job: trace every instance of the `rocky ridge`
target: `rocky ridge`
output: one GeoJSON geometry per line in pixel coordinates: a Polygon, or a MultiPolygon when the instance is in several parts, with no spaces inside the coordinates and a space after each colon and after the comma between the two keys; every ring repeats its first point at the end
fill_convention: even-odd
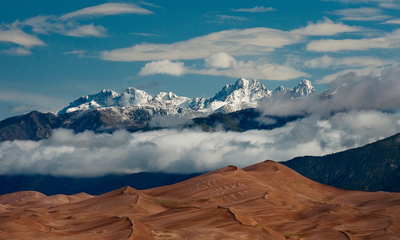
{"type": "Polygon", "coordinates": [[[82,110],[111,108],[122,108],[116,112],[126,115],[139,108],[146,109],[153,109],[153,112],[168,115],[177,115],[190,118],[209,115],[216,112],[227,113],[238,111],[244,109],[257,107],[260,102],[266,98],[274,98],[275,95],[281,95],[283,92],[287,98],[295,98],[309,95],[316,92],[310,81],[303,79],[298,86],[293,89],[280,87],[273,91],[269,90],[256,79],[248,79],[240,78],[235,83],[226,85],[213,98],[191,98],[177,95],[171,92],[161,92],[154,97],[144,91],[130,87],[120,94],[110,90],[103,90],[96,94],[81,97],[60,110],[57,114],[64,114],[82,110]]]}

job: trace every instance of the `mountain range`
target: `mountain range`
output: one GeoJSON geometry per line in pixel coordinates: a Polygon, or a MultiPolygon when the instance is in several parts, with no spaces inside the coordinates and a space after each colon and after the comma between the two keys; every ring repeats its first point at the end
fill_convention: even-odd
{"type": "Polygon", "coordinates": [[[35,111],[19,116],[6,119],[0,122],[0,141],[13,140],[40,140],[50,137],[52,129],[60,128],[73,129],[76,133],[91,130],[97,133],[104,132],[112,132],[119,129],[125,129],[131,132],[142,130],[150,130],[168,127],[191,128],[199,126],[204,130],[212,130],[215,125],[222,126],[227,130],[269,129],[283,125],[288,121],[295,120],[298,116],[288,118],[273,116],[268,117],[277,120],[269,124],[260,123],[257,118],[261,117],[261,113],[256,108],[264,99],[292,99],[307,96],[316,92],[309,80],[302,80],[298,86],[293,89],[287,88],[281,86],[273,91],[268,90],[265,86],[255,79],[245,79],[241,78],[232,84],[225,85],[213,98],[197,98],[179,97],[172,93],[162,92],[153,97],[141,90],[129,88],[120,94],[110,90],[103,90],[96,94],[81,97],[67,105],[56,114],[52,113],[43,113],[35,111]],[[221,123],[220,118],[226,119],[221,123]]]}
{"type": "Polygon", "coordinates": [[[171,92],[161,92],[154,97],[142,90],[131,87],[127,89],[120,94],[113,91],[105,89],[96,94],[81,97],[72,102],[57,113],[58,115],[83,110],[102,108],[119,108],[125,113],[134,111],[139,107],[152,109],[156,112],[165,112],[166,115],[177,115],[190,118],[209,115],[216,112],[227,113],[238,111],[244,109],[256,107],[264,98],[273,98],[277,95],[283,95],[289,98],[296,98],[313,93],[315,90],[310,81],[305,79],[300,82],[298,86],[292,89],[281,86],[273,91],[269,90],[256,79],[248,79],[240,78],[235,83],[224,86],[213,98],[191,98],[179,96],[171,92]],[[157,110],[154,109],[163,109],[165,111],[157,110]]]}

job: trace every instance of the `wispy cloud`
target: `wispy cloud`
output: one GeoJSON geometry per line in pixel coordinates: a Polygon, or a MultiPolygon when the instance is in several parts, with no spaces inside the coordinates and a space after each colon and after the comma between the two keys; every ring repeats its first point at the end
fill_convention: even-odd
{"type": "Polygon", "coordinates": [[[226,15],[217,15],[217,17],[223,20],[227,20],[242,21],[246,21],[249,20],[245,17],[234,16],[226,15]]]}
{"type": "Polygon", "coordinates": [[[382,9],[376,8],[348,8],[350,9],[346,9],[338,10],[334,11],[333,14],[341,16],[340,20],[344,20],[363,21],[381,21],[390,18],[390,16],[383,14],[383,13],[382,9]]]}
{"type": "Polygon", "coordinates": [[[80,58],[85,57],[87,55],[87,51],[83,50],[73,50],[75,51],[71,51],[63,53],[65,55],[75,55],[79,57],[80,58]]]}
{"type": "Polygon", "coordinates": [[[384,24],[400,24],[400,19],[391,19],[393,20],[389,20],[385,22],[382,23],[384,24]]]}
{"type": "Polygon", "coordinates": [[[337,68],[349,67],[353,68],[355,67],[378,66],[384,66],[388,65],[393,64],[396,62],[392,60],[385,60],[373,57],[349,57],[337,58],[333,58],[327,55],[322,56],[324,57],[320,57],[309,60],[304,62],[304,66],[310,68],[316,69],[317,68],[332,68],[330,67],[337,68]]]}
{"type": "Polygon", "coordinates": [[[353,78],[353,80],[359,79],[365,76],[369,76],[370,77],[375,78],[379,77],[383,68],[381,66],[375,67],[377,66],[371,66],[367,67],[358,69],[346,69],[333,74],[327,75],[322,78],[323,79],[319,79],[315,82],[322,84],[331,83],[336,81],[339,79],[353,78]]]}
{"type": "Polygon", "coordinates": [[[45,44],[43,41],[32,35],[28,34],[24,32],[20,29],[15,27],[12,27],[8,29],[0,29],[0,42],[9,42],[17,44],[25,47],[30,48],[34,46],[44,46],[45,44]]]}
{"type": "Polygon", "coordinates": [[[23,106],[12,107],[10,110],[13,112],[19,112],[17,113],[23,112],[27,112],[31,111],[35,109],[35,107],[31,105],[21,105],[23,106]]]}
{"type": "Polygon", "coordinates": [[[0,54],[16,56],[25,56],[30,55],[33,53],[30,50],[23,47],[14,47],[16,48],[12,48],[1,51],[0,54]]]}
{"type": "Polygon", "coordinates": [[[297,34],[315,36],[329,36],[334,35],[340,33],[354,32],[358,32],[363,31],[363,29],[358,27],[354,27],[347,25],[342,24],[344,23],[335,23],[331,20],[330,19],[325,17],[322,22],[321,20],[315,24],[311,22],[309,22],[307,26],[302,28],[296,29],[290,32],[297,34]]]}
{"type": "Polygon", "coordinates": [[[85,25],[81,25],[74,21],[69,21],[65,22],[54,16],[37,16],[39,17],[34,17],[21,22],[17,21],[13,24],[22,27],[28,26],[32,27],[32,31],[41,34],[47,34],[54,33],[61,34],[66,36],[81,37],[103,37],[107,36],[107,29],[102,26],[98,25],[91,24],[85,25]]]}
{"type": "Polygon", "coordinates": [[[48,34],[55,33],[75,37],[103,37],[107,36],[107,29],[100,25],[91,24],[83,25],[79,24],[76,19],[83,17],[99,17],[108,15],[131,14],[153,14],[153,12],[143,8],[134,4],[112,3],[108,3],[82,9],[59,17],[53,15],[45,16],[38,16],[27,19],[23,21],[17,20],[11,24],[4,24],[0,28],[0,42],[10,42],[21,46],[20,47],[2,51],[1,54],[18,55],[20,56],[32,54],[29,49],[35,46],[43,46],[46,44],[37,37],[27,33],[22,30],[25,27],[32,27],[31,31],[37,34],[48,34]]]}
{"type": "Polygon", "coordinates": [[[145,33],[132,33],[130,34],[138,36],[153,37],[158,37],[161,36],[157,34],[145,33]]]}
{"type": "Polygon", "coordinates": [[[44,111],[46,112],[51,111],[55,112],[66,103],[61,100],[61,99],[33,93],[8,90],[2,89],[0,92],[0,102],[5,102],[10,103],[21,106],[30,106],[31,110],[35,109],[39,111],[44,111]]]}
{"type": "Polygon", "coordinates": [[[218,12],[208,12],[202,15],[203,18],[207,18],[208,20],[207,19],[206,23],[220,23],[222,24],[227,23],[239,23],[244,21],[248,21],[248,18],[244,17],[227,15],[221,14],[218,12]]]}
{"type": "MultiPolygon", "coordinates": [[[[377,4],[379,7],[392,9],[400,7],[398,3],[399,3],[399,0],[332,0],[330,1],[335,1],[347,3],[352,4],[377,4]]],[[[326,0],[324,1],[328,1],[330,0],[326,0]]]]}
{"type": "Polygon", "coordinates": [[[374,38],[352,39],[338,39],[340,40],[335,39],[317,40],[311,42],[307,44],[307,50],[317,52],[335,52],[347,50],[351,50],[353,51],[357,50],[378,49],[393,49],[400,48],[399,42],[400,40],[400,30],[398,29],[390,33],[385,33],[385,35],[381,37],[374,38]]]}
{"type": "Polygon", "coordinates": [[[276,11],[276,9],[272,7],[256,6],[252,8],[246,8],[234,9],[231,11],[238,12],[243,12],[258,13],[265,12],[276,11]]]}
{"type": "Polygon", "coordinates": [[[129,14],[146,14],[144,15],[153,14],[155,13],[151,11],[134,4],[116,3],[106,3],[100,5],[89,7],[63,15],[59,18],[62,20],[67,20],[72,18],[85,17],[94,17],[110,15],[129,14]]]}
{"type": "Polygon", "coordinates": [[[77,27],[64,33],[66,36],[83,37],[91,36],[92,37],[102,37],[106,36],[107,29],[101,26],[96,26],[93,24],[88,24],[90,25],[85,25],[77,27]]]}
{"type": "Polygon", "coordinates": [[[297,70],[289,66],[281,65],[273,63],[265,63],[261,61],[237,61],[226,52],[220,52],[211,55],[205,59],[205,68],[201,69],[197,69],[186,67],[183,62],[172,62],[169,60],[161,60],[148,63],[143,67],[139,73],[140,76],[144,76],[156,74],[165,74],[177,76],[188,74],[194,74],[232,77],[236,78],[240,77],[247,78],[252,78],[272,80],[286,80],[309,76],[308,74],[297,70]]]}
{"type": "Polygon", "coordinates": [[[217,52],[227,52],[232,55],[261,55],[267,53],[283,46],[299,42],[301,37],[284,31],[267,28],[252,28],[248,29],[239,29],[217,32],[183,41],[170,44],[138,44],[128,48],[124,48],[107,51],[103,51],[100,56],[102,60],[117,61],[146,61],[168,59],[172,60],[195,59],[201,59],[217,52]]]}
{"type": "Polygon", "coordinates": [[[216,32],[182,41],[169,44],[137,44],[127,48],[116,49],[109,51],[104,51],[100,54],[100,58],[104,60],[115,61],[147,61],[168,59],[173,60],[203,59],[214,53],[221,52],[226,52],[233,56],[265,55],[277,48],[301,42],[309,35],[318,36],[327,36],[341,33],[362,31],[362,28],[353,27],[339,23],[335,23],[326,18],[322,21],[317,23],[309,23],[308,26],[290,31],[284,31],[276,29],[266,28],[258,28],[236,29],[216,32]]]}

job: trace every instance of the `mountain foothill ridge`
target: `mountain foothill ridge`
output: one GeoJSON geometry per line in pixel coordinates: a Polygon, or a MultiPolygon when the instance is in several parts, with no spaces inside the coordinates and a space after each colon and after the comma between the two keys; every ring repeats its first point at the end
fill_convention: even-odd
{"type": "MultiPolygon", "coordinates": [[[[175,122],[182,123],[180,127],[200,126],[203,130],[212,129],[208,124],[221,125],[220,120],[233,127],[227,127],[226,130],[244,130],[257,128],[262,125],[255,121],[260,114],[256,109],[263,100],[268,99],[282,98],[292,99],[315,94],[315,90],[310,81],[303,79],[299,85],[292,89],[290,88],[280,87],[272,91],[268,89],[256,79],[246,79],[242,78],[233,83],[225,86],[211,98],[193,98],[178,96],[171,92],[161,92],[154,97],[143,91],[131,87],[120,93],[105,89],[95,94],[80,97],[56,113],[43,113],[36,111],[6,119],[0,122],[0,141],[13,140],[39,140],[49,138],[53,129],[62,128],[74,130],[76,133],[91,130],[97,132],[111,132],[121,129],[125,129],[131,132],[142,130],[152,130],[166,127],[164,117],[180,118],[182,120],[175,122]],[[237,127],[235,122],[244,121],[240,119],[247,119],[241,126],[237,127]],[[215,117],[211,117],[214,114],[220,114],[215,117]]],[[[283,124],[287,119],[281,119],[279,124],[283,124]]],[[[266,128],[277,127],[273,125],[266,128]]]]}

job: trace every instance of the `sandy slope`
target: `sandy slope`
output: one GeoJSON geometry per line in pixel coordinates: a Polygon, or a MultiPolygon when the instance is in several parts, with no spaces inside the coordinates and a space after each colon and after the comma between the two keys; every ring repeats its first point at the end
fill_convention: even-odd
{"type": "Polygon", "coordinates": [[[70,196],[60,195],[48,196],[35,192],[19,192],[0,196],[0,239],[283,239],[383,239],[387,240],[400,239],[400,193],[343,191],[314,182],[278,163],[267,161],[241,169],[231,166],[173,185],[141,191],[126,187],[95,197],[83,193],[70,196]]]}

